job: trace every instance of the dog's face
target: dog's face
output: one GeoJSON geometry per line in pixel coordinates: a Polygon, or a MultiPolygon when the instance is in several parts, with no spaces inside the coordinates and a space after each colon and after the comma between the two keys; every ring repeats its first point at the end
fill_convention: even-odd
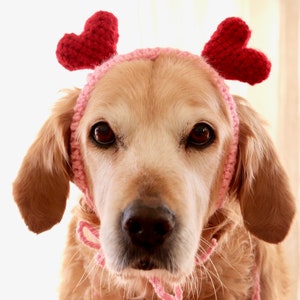
{"type": "MultiPolygon", "coordinates": [[[[204,235],[204,228],[216,210],[223,178],[224,169],[234,136],[232,118],[214,82],[206,69],[199,68],[193,59],[169,54],[159,55],[155,60],[143,59],[119,63],[110,69],[96,84],[91,94],[75,135],[79,142],[88,186],[100,224],[100,242],[105,257],[107,270],[124,278],[130,278],[142,275],[148,276],[161,274],[165,279],[181,281],[191,273],[195,265],[195,257],[204,235]]],[[[283,240],[288,232],[295,212],[295,205],[286,174],[279,161],[272,143],[258,115],[241,98],[235,98],[240,123],[237,162],[227,195],[240,206],[245,228],[258,238],[270,243],[277,243],[283,240]]],[[[69,166],[70,130],[75,106],[81,90],[74,90],[58,103],[25,157],[13,187],[14,198],[26,223],[31,230],[37,233],[47,230],[60,221],[64,212],[69,190],[69,182],[73,180],[76,166],[69,166]]],[[[230,210],[229,201],[225,201],[225,209],[230,210]]]]}
{"type": "Polygon", "coordinates": [[[206,73],[198,68],[194,62],[170,56],[162,56],[154,61],[142,60],[126,62],[116,66],[105,75],[95,86],[79,126],[78,132],[89,186],[101,223],[100,238],[107,266],[111,271],[131,274],[136,270],[158,270],[168,271],[177,276],[189,274],[193,269],[202,229],[208,218],[215,209],[223,167],[229,145],[233,135],[231,122],[224,102],[206,73]]]}

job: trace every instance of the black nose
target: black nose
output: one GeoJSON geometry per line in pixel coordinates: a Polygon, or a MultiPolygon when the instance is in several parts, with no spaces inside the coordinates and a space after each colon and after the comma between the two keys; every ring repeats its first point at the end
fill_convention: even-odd
{"type": "Polygon", "coordinates": [[[121,226],[124,234],[127,239],[133,244],[148,250],[161,246],[171,235],[174,230],[175,226],[175,214],[165,205],[159,205],[155,207],[148,206],[138,201],[131,204],[124,210],[121,221],[121,226]]]}

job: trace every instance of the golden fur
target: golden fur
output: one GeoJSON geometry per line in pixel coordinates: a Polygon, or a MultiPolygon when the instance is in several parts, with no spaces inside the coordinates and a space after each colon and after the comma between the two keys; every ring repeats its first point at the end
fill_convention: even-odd
{"type": "MultiPolygon", "coordinates": [[[[288,233],[295,211],[294,202],[286,175],[279,161],[271,141],[260,118],[244,99],[235,97],[240,123],[240,130],[237,166],[223,208],[216,210],[216,206],[224,164],[233,133],[230,118],[224,102],[207,74],[196,67],[193,61],[163,54],[154,61],[144,60],[121,63],[109,71],[95,86],[79,126],[78,132],[89,188],[94,200],[96,213],[87,208],[83,197],[74,211],[74,215],[70,225],[64,257],[59,300],[97,299],[100,294],[102,300],[114,299],[158,299],[146,277],[151,274],[163,279],[166,289],[170,291],[173,283],[182,284],[185,299],[239,299],[250,299],[255,289],[255,270],[259,271],[262,300],[284,300],[288,286],[288,278],[283,255],[279,244],[288,233]],[[121,212],[136,199],[142,199],[147,203],[161,199],[175,214],[180,221],[180,228],[175,237],[176,245],[169,250],[172,264],[176,265],[176,272],[154,269],[146,272],[122,266],[122,246],[119,242],[117,223],[121,212]],[[79,220],[85,220],[100,228],[100,239],[106,262],[106,268],[102,269],[94,260],[95,252],[80,241],[76,234],[76,227],[79,220]],[[99,121],[107,121],[120,141],[116,149],[101,149],[90,142],[89,134],[91,127],[99,121]],[[195,124],[200,122],[206,122],[214,128],[216,135],[215,142],[202,150],[186,147],[186,139],[195,124]],[[205,253],[213,237],[218,239],[218,245],[208,261],[200,266],[195,266],[195,255],[205,253]]],[[[14,185],[14,198],[29,229],[39,233],[50,228],[61,220],[73,175],[68,159],[70,127],[74,106],[80,90],[71,90],[55,107],[53,113],[40,132],[38,138],[28,151],[14,185]]]]}

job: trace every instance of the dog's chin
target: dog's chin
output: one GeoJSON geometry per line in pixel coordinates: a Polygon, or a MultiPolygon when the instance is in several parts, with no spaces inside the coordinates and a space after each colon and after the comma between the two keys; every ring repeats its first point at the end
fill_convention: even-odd
{"type": "Polygon", "coordinates": [[[165,264],[150,257],[145,257],[134,260],[129,263],[126,267],[112,273],[116,274],[120,281],[126,286],[127,283],[130,282],[138,281],[142,279],[148,280],[155,277],[160,279],[166,284],[172,285],[177,284],[183,284],[189,276],[193,270],[186,271],[188,270],[183,271],[177,266],[170,264],[165,264]]]}
{"type": "Polygon", "coordinates": [[[144,271],[148,271],[156,269],[160,269],[158,268],[160,267],[158,263],[147,257],[140,259],[134,262],[131,267],[136,270],[144,271]]]}
{"type": "Polygon", "coordinates": [[[173,260],[167,258],[163,259],[161,257],[157,258],[156,256],[148,255],[141,255],[143,256],[136,257],[130,261],[126,267],[127,268],[129,268],[140,271],[163,270],[168,272],[171,274],[176,274],[178,271],[178,267],[174,262],[173,260]]]}
{"type": "Polygon", "coordinates": [[[136,251],[124,253],[118,250],[119,254],[116,258],[107,254],[106,267],[110,272],[111,274],[115,274],[122,282],[126,284],[126,281],[138,280],[142,278],[147,280],[147,279],[155,277],[160,279],[167,284],[180,284],[184,283],[194,270],[195,266],[195,260],[191,254],[190,260],[186,254],[182,259],[173,251],[155,251],[157,252],[136,251]]]}

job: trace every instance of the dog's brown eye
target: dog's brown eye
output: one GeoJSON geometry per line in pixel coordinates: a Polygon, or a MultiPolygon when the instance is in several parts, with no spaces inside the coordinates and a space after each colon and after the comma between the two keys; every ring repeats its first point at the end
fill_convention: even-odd
{"type": "Polygon", "coordinates": [[[189,135],[187,143],[188,146],[192,146],[201,148],[205,147],[209,145],[213,142],[215,138],[215,134],[214,131],[211,126],[205,123],[197,123],[193,128],[189,135]]]}
{"type": "Polygon", "coordinates": [[[99,122],[92,127],[91,131],[90,136],[93,142],[95,142],[97,145],[105,147],[111,146],[115,141],[115,135],[113,131],[107,122],[99,122]]]}

